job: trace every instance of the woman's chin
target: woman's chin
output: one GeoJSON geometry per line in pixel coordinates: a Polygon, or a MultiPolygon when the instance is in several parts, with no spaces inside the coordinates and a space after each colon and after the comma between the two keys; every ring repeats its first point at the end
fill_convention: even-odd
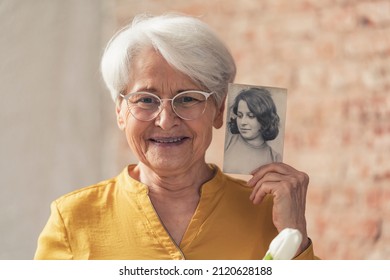
{"type": "Polygon", "coordinates": [[[149,160],[147,165],[155,172],[158,173],[164,173],[169,174],[176,173],[180,172],[180,170],[184,169],[182,168],[189,165],[188,161],[185,161],[184,158],[170,157],[159,157],[152,160],[149,160]]]}
{"type": "Polygon", "coordinates": [[[173,166],[175,165],[168,166],[164,165],[166,166],[153,166],[152,169],[154,173],[161,177],[175,177],[184,173],[180,170],[182,170],[183,166],[173,166]]]}

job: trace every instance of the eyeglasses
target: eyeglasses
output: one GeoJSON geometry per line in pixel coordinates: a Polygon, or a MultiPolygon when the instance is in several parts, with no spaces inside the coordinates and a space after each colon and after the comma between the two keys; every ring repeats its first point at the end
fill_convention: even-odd
{"type": "Polygon", "coordinates": [[[146,121],[150,121],[157,117],[161,112],[163,108],[163,101],[171,101],[172,108],[178,117],[185,120],[193,120],[201,116],[204,112],[207,106],[207,100],[214,92],[209,93],[207,92],[192,90],[185,91],[178,94],[171,99],[162,99],[153,93],[145,92],[139,92],[131,93],[126,95],[120,94],[120,96],[125,99],[130,112],[137,120],[146,121]]]}

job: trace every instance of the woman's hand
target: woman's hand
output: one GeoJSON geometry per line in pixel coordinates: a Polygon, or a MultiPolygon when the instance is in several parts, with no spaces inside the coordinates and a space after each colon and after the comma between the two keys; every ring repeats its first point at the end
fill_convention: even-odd
{"type": "Polygon", "coordinates": [[[305,214],[306,196],[309,180],[308,174],[299,171],[288,165],[283,163],[272,163],[259,167],[252,172],[253,177],[248,181],[248,185],[253,188],[250,199],[254,204],[259,204],[267,194],[273,195],[273,222],[279,233],[285,228],[294,228],[299,230],[302,235],[302,243],[298,253],[300,253],[308,247],[309,241],[307,234],[305,214]]]}

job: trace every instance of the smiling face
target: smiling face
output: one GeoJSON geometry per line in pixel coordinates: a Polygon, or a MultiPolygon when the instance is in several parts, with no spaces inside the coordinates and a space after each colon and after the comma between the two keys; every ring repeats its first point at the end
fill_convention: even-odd
{"type": "MultiPolygon", "coordinates": [[[[141,121],[134,118],[128,111],[126,102],[122,101],[117,108],[117,116],[118,126],[125,132],[128,143],[133,152],[142,163],[160,175],[172,175],[176,173],[184,172],[197,165],[201,167],[205,164],[205,153],[211,142],[213,126],[219,129],[222,125],[223,107],[218,110],[213,99],[209,97],[204,114],[195,120],[184,120],[178,117],[172,109],[170,101],[164,101],[163,109],[157,117],[150,121],[141,121]]],[[[185,90],[203,90],[187,76],[174,69],[165,61],[161,55],[152,49],[148,49],[141,52],[135,61],[132,70],[131,82],[128,86],[127,93],[145,91],[153,93],[163,99],[168,99],[185,90]]]]}
{"type": "Polygon", "coordinates": [[[258,121],[254,113],[252,113],[249,109],[247,104],[245,100],[240,100],[238,104],[237,111],[237,123],[239,131],[243,138],[247,140],[253,140],[259,138],[263,139],[262,138],[260,128],[261,130],[261,125],[258,121]]]}

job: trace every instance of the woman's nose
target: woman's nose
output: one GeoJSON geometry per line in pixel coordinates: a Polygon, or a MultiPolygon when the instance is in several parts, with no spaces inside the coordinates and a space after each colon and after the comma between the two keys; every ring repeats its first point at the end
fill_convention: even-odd
{"type": "Polygon", "coordinates": [[[247,119],[245,116],[241,118],[241,124],[243,125],[247,125],[247,119]]]}
{"type": "Polygon", "coordinates": [[[171,100],[164,100],[161,105],[160,113],[158,115],[155,120],[155,124],[156,126],[160,126],[163,130],[168,130],[173,127],[177,125],[180,121],[180,119],[173,110],[171,103],[171,100]]]}

